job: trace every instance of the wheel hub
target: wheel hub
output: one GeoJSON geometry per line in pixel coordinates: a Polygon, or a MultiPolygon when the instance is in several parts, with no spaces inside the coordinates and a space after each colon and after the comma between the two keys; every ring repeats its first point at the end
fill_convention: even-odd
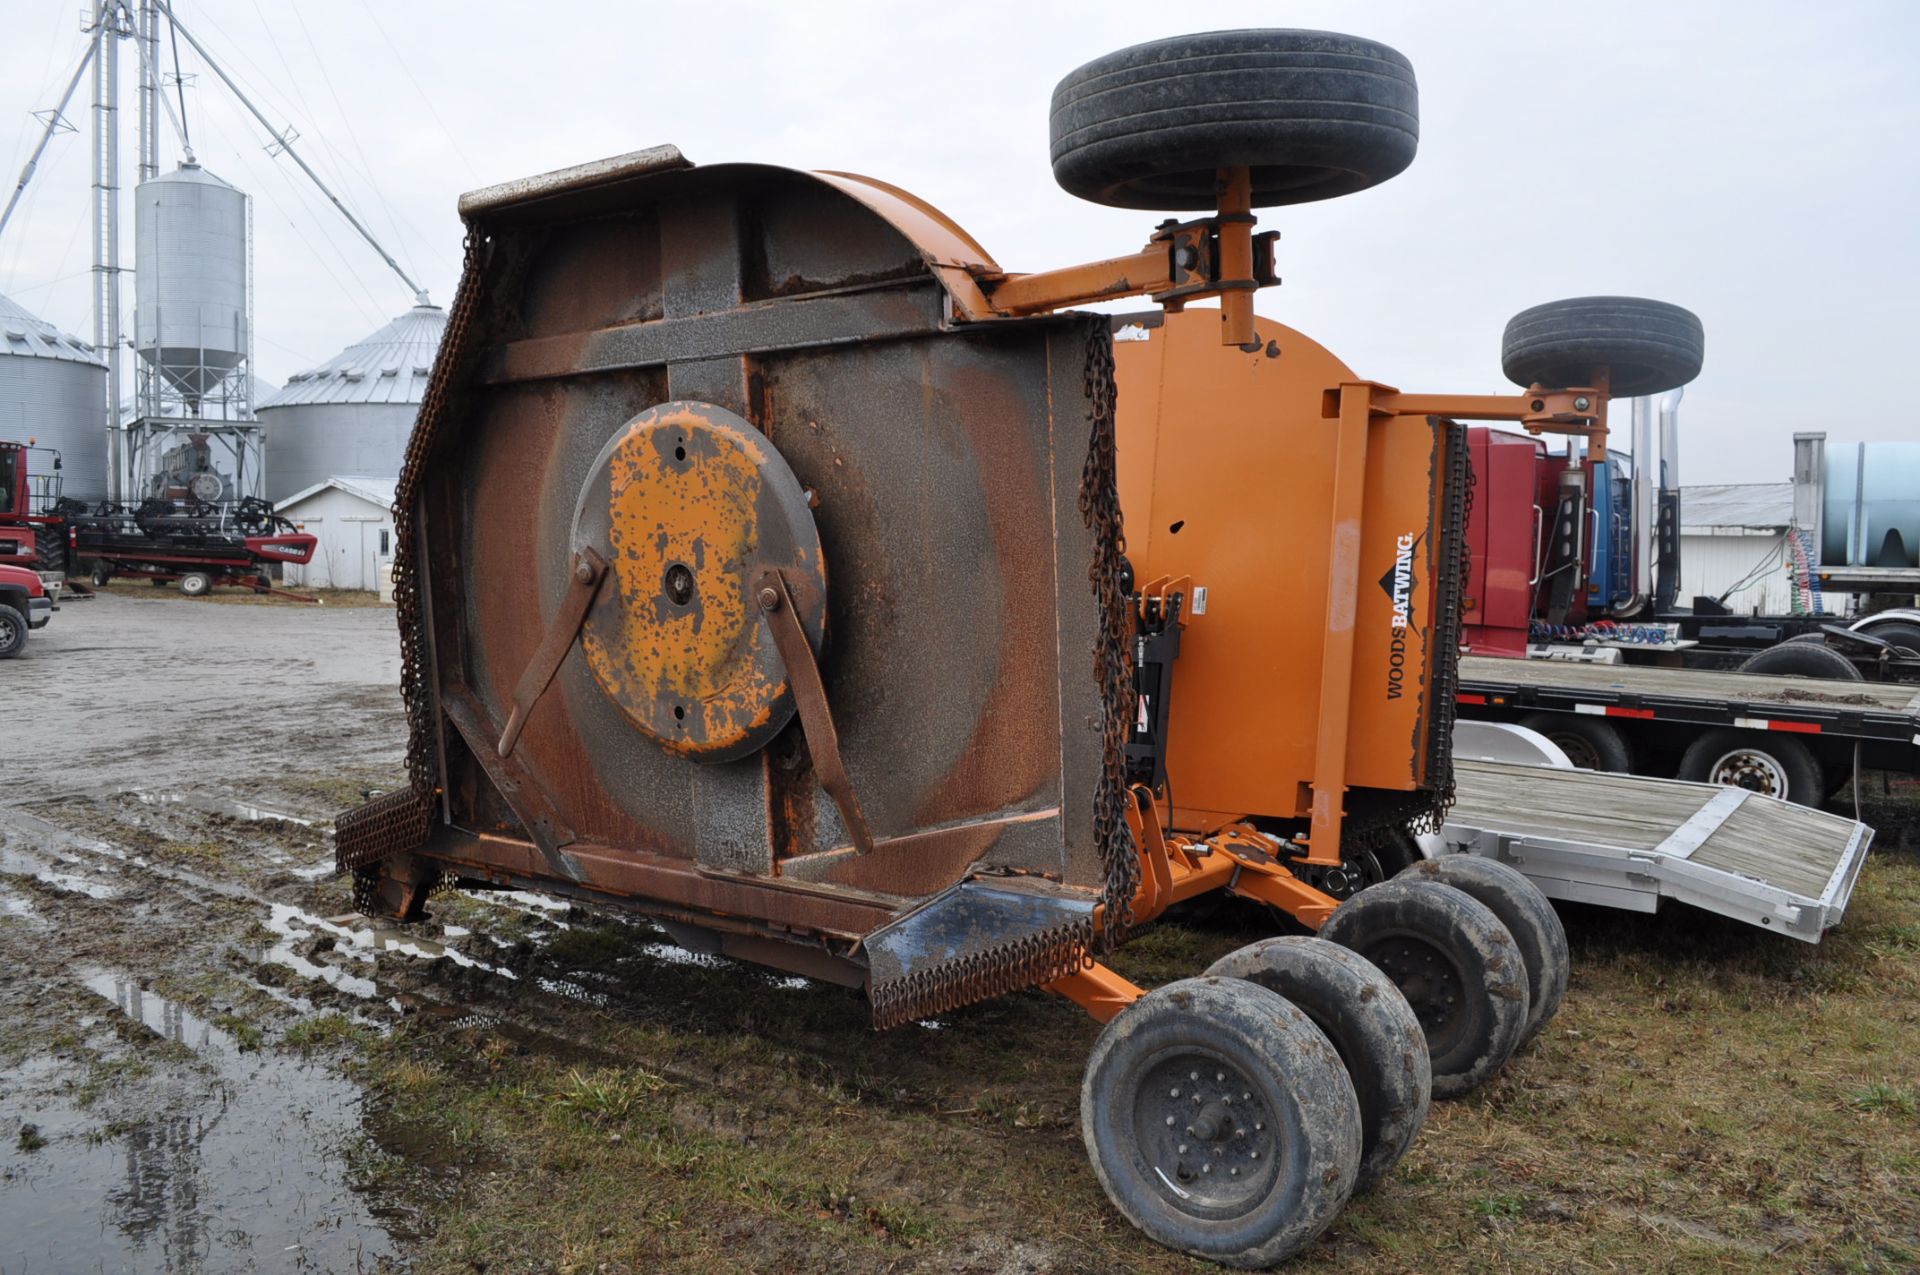
{"type": "Polygon", "coordinates": [[[1283,1146],[1275,1120],[1256,1086],[1235,1065],[1208,1054],[1184,1053],[1163,1059],[1149,1070],[1135,1101],[1134,1123],[1137,1149],[1149,1172],[1180,1210],[1199,1216],[1236,1216],[1270,1192],[1283,1146]]]}
{"type": "Polygon", "coordinates": [[[1445,1053],[1465,1026],[1466,983],[1459,969],[1441,948],[1413,935],[1392,935],[1362,953],[1384,972],[1405,996],[1427,1036],[1429,1047],[1436,1054],[1445,1053]]]}
{"type": "Polygon", "coordinates": [[[1775,797],[1786,797],[1789,785],[1784,770],[1776,759],[1764,753],[1736,749],[1718,759],[1708,772],[1709,781],[1726,786],[1735,786],[1775,797]]]}

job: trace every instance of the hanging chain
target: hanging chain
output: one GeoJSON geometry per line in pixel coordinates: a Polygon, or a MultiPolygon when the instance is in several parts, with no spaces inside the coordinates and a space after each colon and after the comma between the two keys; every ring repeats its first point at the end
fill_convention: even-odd
{"type": "Polygon", "coordinates": [[[1079,495],[1079,508],[1094,537],[1094,556],[1088,572],[1099,605],[1100,630],[1094,649],[1094,673],[1101,695],[1104,718],[1102,769],[1094,794],[1094,833],[1105,871],[1103,898],[1105,917],[1095,949],[1104,953],[1129,928],[1132,902],[1139,884],[1140,864],[1126,817],[1125,751],[1133,718],[1133,673],[1130,649],[1131,627],[1128,600],[1122,588],[1125,542],[1117,481],[1116,440],[1116,392],[1111,330],[1106,318],[1090,320],[1085,380],[1093,424],[1079,495]]]}

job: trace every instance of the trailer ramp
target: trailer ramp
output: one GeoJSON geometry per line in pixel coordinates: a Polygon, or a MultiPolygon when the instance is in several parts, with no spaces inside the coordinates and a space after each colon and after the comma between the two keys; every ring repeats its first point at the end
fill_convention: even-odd
{"type": "Polygon", "coordinates": [[[1873,829],[1859,822],[1740,789],[1600,772],[1464,758],[1455,760],[1456,801],[1440,834],[1448,852],[1471,853],[1509,862],[1552,898],[1652,913],[1668,898],[1815,944],[1842,917],[1868,851],[1873,829]]]}

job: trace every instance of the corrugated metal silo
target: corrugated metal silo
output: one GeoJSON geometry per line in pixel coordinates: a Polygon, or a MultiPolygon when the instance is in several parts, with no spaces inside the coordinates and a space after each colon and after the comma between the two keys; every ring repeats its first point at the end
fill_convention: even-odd
{"type": "Polygon", "coordinates": [[[445,311],[433,305],[418,305],[313,370],[294,374],[283,388],[259,405],[258,416],[266,430],[267,497],[277,502],[336,475],[396,477],[447,321],[445,311]]]}
{"type": "Polygon", "coordinates": [[[135,349],[177,392],[193,401],[208,397],[248,355],[248,196],[194,164],[184,163],[176,171],[139,184],[135,190],[136,278],[135,349]]]}
{"type": "Polygon", "coordinates": [[[92,502],[107,497],[106,366],[88,344],[61,331],[0,295],[0,440],[26,442],[29,438],[63,453],[63,493],[92,502]]]}

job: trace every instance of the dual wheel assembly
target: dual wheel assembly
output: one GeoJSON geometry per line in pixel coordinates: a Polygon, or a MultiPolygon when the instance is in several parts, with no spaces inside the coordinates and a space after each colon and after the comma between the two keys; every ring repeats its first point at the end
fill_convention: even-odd
{"type": "Polygon", "coordinates": [[[1460,1097],[1484,1084],[1551,1019],[1566,993],[1569,965],[1565,934],[1547,899],[1515,869],[1490,860],[1455,856],[1421,862],[1343,902],[1315,937],[1281,937],[1254,943],[1219,960],[1202,975],[1153,990],[1112,1020],[1095,1045],[1082,1083],[1082,1131],[1097,1176],[1116,1207],[1145,1233],[1168,1247],[1230,1266],[1263,1267],[1284,1260],[1315,1240],[1353,1193],[1379,1185],[1408,1150],[1427,1119],[1430,1099],[1460,1097]]]}

